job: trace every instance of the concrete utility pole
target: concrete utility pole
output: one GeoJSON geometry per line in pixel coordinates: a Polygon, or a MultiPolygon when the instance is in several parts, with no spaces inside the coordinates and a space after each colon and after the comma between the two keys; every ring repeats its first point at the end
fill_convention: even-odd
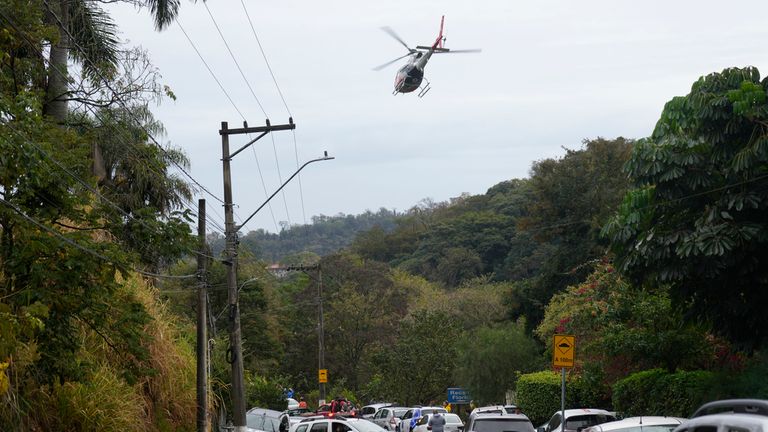
{"type": "MultiPolygon", "coordinates": [[[[285,267],[284,269],[288,271],[302,271],[316,282],[317,289],[318,311],[318,324],[317,328],[318,334],[318,378],[320,371],[325,370],[325,357],[324,334],[323,292],[322,275],[320,263],[315,265],[307,266],[302,265],[285,267]],[[317,269],[317,277],[313,278],[309,271],[317,269]]],[[[319,396],[318,405],[323,405],[326,401],[326,383],[319,380],[319,396]]]]}
{"type": "Polygon", "coordinates": [[[227,267],[227,278],[230,336],[229,340],[230,344],[227,354],[227,359],[232,366],[231,378],[232,382],[231,396],[233,411],[233,424],[236,432],[246,432],[246,406],[244,382],[244,369],[242,355],[242,338],[241,333],[237,283],[237,232],[305,167],[311,163],[335,158],[326,156],[306,162],[291,176],[247,218],[239,225],[235,225],[233,207],[230,163],[232,158],[272,131],[289,130],[295,129],[293,119],[289,117],[289,124],[272,126],[268,119],[264,127],[248,127],[246,122],[243,128],[229,130],[227,122],[222,122],[219,133],[222,137],[222,151],[225,219],[225,236],[226,242],[224,263],[227,267]],[[234,152],[230,154],[229,143],[229,135],[259,133],[259,135],[234,152]]]}
{"type": "Polygon", "coordinates": [[[206,256],[206,222],[205,218],[206,210],[204,199],[200,199],[198,205],[198,230],[199,250],[197,260],[197,268],[199,281],[197,307],[197,342],[196,346],[197,356],[197,432],[207,432],[208,428],[207,413],[207,343],[207,292],[206,269],[207,265],[206,256]]]}

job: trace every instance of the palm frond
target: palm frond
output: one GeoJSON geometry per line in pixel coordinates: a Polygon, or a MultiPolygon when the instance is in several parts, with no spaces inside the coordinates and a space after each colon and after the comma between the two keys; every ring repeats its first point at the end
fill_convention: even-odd
{"type": "Polygon", "coordinates": [[[71,49],[70,54],[74,60],[81,64],[83,73],[86,78],[93,82],[99,81],[101,74],[111,77],[116,73],[119,60],[118,56],[120,42],[117,36],[118,28],[109,15],[91,0],[72,0],[70,4],[70,15],[69,30],[73,38],[73,44],[77,44],[81,49],[71,49]]]}

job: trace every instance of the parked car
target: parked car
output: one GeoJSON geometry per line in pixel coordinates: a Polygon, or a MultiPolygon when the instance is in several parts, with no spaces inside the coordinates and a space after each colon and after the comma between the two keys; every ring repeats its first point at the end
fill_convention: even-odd
{"type": "Polygon", "coordinates": [[[581,432],[671,432],[685,420],[684,418],[656,416],[645,416],[641,417],[631,417],[616,421],[601,424],[586,428],[581,432]]]}
{"type": "Polygon", "coordinates": [[[368,405],[362,407],[359,412],[361,418],[370,419],[381,409],[387,407],[394,405],[391,403],[376,403],[368,405]]]}
{"type": "Polygon", "coordinates": [[[522,414],[492,414],[476,413],[469,423],[468,431],[477,432],[534,432],[535,430],[529,418],[522,414]]]}
{"type": "Polygon", "coordinates": [[[267,432],[288,432],[290,427],[290,420],[288,415],[282,412],[273,410],[258,408],[251,408],[246,414],[246,426],[250,429],[267,432]]]}
{"type": "Polygon", "coordinates": [[[735,413],[708,414],[689,419],[674,429],[674,432],[763,432],[768,431],[768,417],[761,414],[755,414],[735,413]]]}
{"type": "Polygon", "coordinates": [[[521,413],[518,407],[514,405],[493,405],[491,406],[487,406],[474,408],[471,412],[468,418],[468,423],[478,414],[521,414],[521,413]]]}
{"type": "Polygon", "coordinates": [[[355,418],[347,418],[339,416],[331,418],[320,417],[309,418],[291,427],[290,432],[386,432],[382,428],[367,420],[355,418]]]}
{"type": "MultiPolygon", "coordinates": [[[[444,416],[446,423],[444,427],[445,432],[463,432],[464,428],[464,424],[457,414],[446,413],[440,415],[444,416]]],[[[431,431],[431,427],[429,427],[428,422],[435,414],[425,414],[416,423],[415,427],[413,428],[413,432],[427,432],[431,431]]]]}
{"type": "Polygon", "coordinates": [[[691,418],[695,418],[701,416],[722,413],[755,414],[768,416],[768,400],[752,399],[730,399],[710,402],[704,404],[695,411],[691,418]]]}
{"type": "Polygon", "coordinates": [[[562,427],[562,414],[560,411],[556,412],[546,424],[538,428],[536,432],[579,432],[588,427],[617,420],[615,415],[605,410],[597,409],[581,408],[583,409],[573,409],[565,410],[565,428],[562,427]]]}
{"type": "Polygon", "coordinates": [[[447,413],[446,409],[442,407],[431,407],[417,407],[410,409],[404,414],[402,419],[396,427],[396,432],[410,432],[422,415],[427,414],[431,414],[436,412],[447,413]]]}
{"type": "Polygon", "coordinates": [[[296,399],[292,398],[286,398],[287,404],[287,409],[295,409],[299,408],[299,403],[296,399]]]}
{"type": "Polygon", "coordinates": [[[379,426],[391,432],[395,431],[399,422],[400,422],[404,415],[410,408],[404,407],[397,407],[387,406],[389,407],[384,407],[378,410],[370,420],[379,426]]]}

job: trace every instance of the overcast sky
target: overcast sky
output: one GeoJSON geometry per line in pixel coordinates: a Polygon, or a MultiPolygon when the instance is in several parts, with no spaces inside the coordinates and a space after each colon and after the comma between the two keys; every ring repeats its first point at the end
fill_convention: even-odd
{"type": "MultiPolygon", "coordinates": [[[[527,176],[532,161],[564,155],[562,147],[579,148],[583,139],[649,136],[666,100],[687,93],[697,77],[728,67],[753,65],[768,73],[768,1],[590,1],[479,1],[243,0],[297,127],[294,134],[280,131],[264,138],[234,159],[232,166],[234,199],[238,216],[246,218],[297,169],[297,152],[300,163],[328,152],[335,160],[310,164],[295,180],[248,224],[244,231],[262,228],[274,232],[281,220],[300,225],[315,215],[355,214],[380,208],[406,210],[427,196],[439,202],[466,192],[479,195],[498,182],[527,176]],[[403,47],[378,28],[390,25],[410,46],[431,44],[437,35],[441,15],[445,15],[446,48],[482,48],[482,53],[434,56],[425,70],[433,89],[422,100],[413,94],[392,96],[394,75],[405,59],[377,73],[372,68],[406,53],[403,47]]],[[[184,149],[192,161],[191,174],[217,196],[223,198],[220,123],[228,120],[230,128],[241,127],[243,118],[224,95],[176,23],[162,33],[155,32],[149,14],[124,5],[109,7],[129,45],[143,45],[178,99],[165,102],[154,111],[169,132],[164,141],[184,149]]],[[[287,123],[289,115],[270,76],[240,0],[210,0],[206,3],[272,124],[287,123]]],[[[265,116],[229,54],[203,3],[183,2],[179,21],[251,126],[263,125],[265,116]]],[[[221,203],[203,194],[214,220],[223,221],[221,203]]],[[[247,136],[231,137],[233,150],[247,143],[247,136]]]]}

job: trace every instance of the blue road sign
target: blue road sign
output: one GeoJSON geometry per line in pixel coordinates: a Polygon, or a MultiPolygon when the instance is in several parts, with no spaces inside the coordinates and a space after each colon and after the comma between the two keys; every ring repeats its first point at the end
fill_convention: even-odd
{"type": "Polygon", "coordinates": [[[447,402],[451,404],[470,404],[471,398],[467,390],[462,388],[447,388],[447,402]]]}

